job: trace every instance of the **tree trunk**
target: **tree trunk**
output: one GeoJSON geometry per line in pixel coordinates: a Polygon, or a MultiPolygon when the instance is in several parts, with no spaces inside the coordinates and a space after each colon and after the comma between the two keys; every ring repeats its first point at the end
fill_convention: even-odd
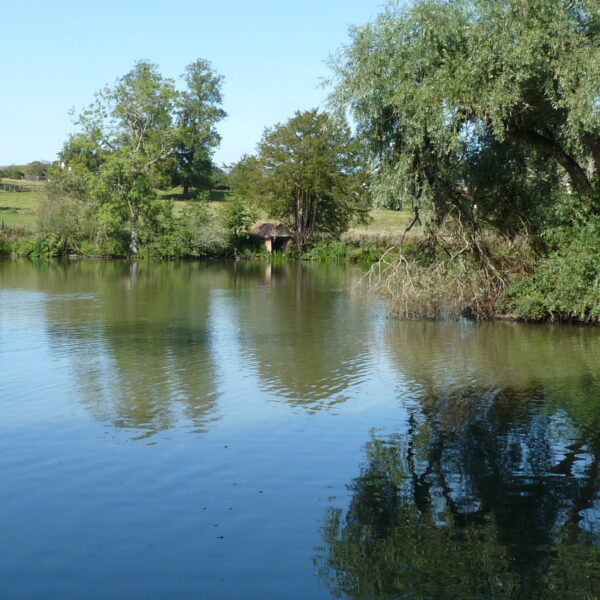
{"type": "Polygon", "coordinates": [[[130,256],[136,256],[139,254],[138,235],[137,228],[139,212],[138,208],[129,203],[130,213],[130,242],[128,251],[130,256]]]}
{"type": "Polygon", "coordinates": [[[183,196],[184,198],[188,198],[189,196],[189,181],[188,183],[187,181],[183,183],[183,196]]]}
{"type": "Polygon", "coordinates": [[[565,151],[556,140],[543,136],[535,131],[517,128],[512,128],[508,131],[518,139],[534,146],[546,154],[552,156],[567,172],[574,190],[589,200],[591,209],[592,201],[593,189],[585,171],[574,158],[569,155],[565,151]]]}
{"type": "Polygon", "coordinates": [[[136,228],[132,227],[130,231],[130,235],[129,254],[131,256],[136,256],[139,254],[139,250],[137,234],[136,228]]]}

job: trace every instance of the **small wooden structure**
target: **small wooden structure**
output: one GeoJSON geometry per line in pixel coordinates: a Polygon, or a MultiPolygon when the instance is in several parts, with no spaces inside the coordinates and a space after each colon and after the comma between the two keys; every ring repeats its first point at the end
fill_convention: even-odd
{"type": "Polygon", "coordinates": [[[270,254],[274,251],[286,251],[292,241],[291,233],[286,226],[279,222],[259,222],[252,229],[252,235],[259,237],[263,239],[267,250],[270,254]]]}

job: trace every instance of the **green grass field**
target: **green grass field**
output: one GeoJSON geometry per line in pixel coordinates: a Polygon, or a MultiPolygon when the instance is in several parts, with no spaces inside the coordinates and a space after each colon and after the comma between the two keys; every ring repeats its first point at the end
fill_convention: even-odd
{"type": "Polygon", "coordinates": [[[4,184],[17,185],[26,189],[26,191],[16,192],[7,192],[0,190],[0,225],[9,227],[20,226],[33,229],[37,227],[37,211],[40,204],[46,197],[46,183],[7,179],[0,179],[0,184],[4,184]]]}
{"type": "MultiPolygon", "coordinates": [[[[28,191],[16,192],[10,192],[0,191],[0,226],[12,227],[17,226],[33,229],[37,229],[37,212],[41,202],[47,197],[46,182],[35,182],[5,179],[0,179],[0,184],[4,183],[23,186],[28,191]]],[[[371,222],[367,225],[359,225],[352,227],[346,235],[354,239],[384,238],[397,239],[402,235],[412,219],[412,213],[408,211],[395,211],[375,209],[371,213],[371,222]]],[[[183,199],[181,187],[163,191],[158,194],[167,199],[173,200],[175,214],[180,214],[187,201],[183,199]]],[[[209,207],[215,216],[219,214],[223,207],[225,195],[223,191],[212,191],[210,195],[209,207]]],[[[410,234],[419,234],[416,227],[410,234]]]]}
{"type": "MultiPolygon", "coordinates": [[[[373,209],[371,212],[371,222],[366,225],[357,225],[351,228],[346,235],[352,238],[381,238],[396,239],[402,236],[413,219],[413,212],[405,210],[401,211],[396,211],[381,209],[373,209]]],[[[410,233],[418,233],[415,227],[410,233]]]]}

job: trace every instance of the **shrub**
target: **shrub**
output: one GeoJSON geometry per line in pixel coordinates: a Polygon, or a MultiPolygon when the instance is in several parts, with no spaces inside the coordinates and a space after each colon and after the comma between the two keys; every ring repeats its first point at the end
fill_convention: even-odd
{"type": "Polygon", "coordinates": [[[554,250],[547,256],[538,261],[536,270],[532,275],[514,283],[507,289],[502,299],[500,308],[513,314],[518,318],[524,319],[557,321],[570,320],[585,322],[600,322],[600,255],[598,251],[600,247],[600,219],[596,218],[585,224],[559,230],[554,236],[554,250]]]}
{"type": "Polygon", "coordinates": [[[420,244],[411,244],[402,252],[393,247],[372,267],[369,275],[371,284],[380,295],[389,301],[391,312],[403,318],[427,318],[431,319],[468,317],[480,320],[490,319],[496,315],[498,302],[506,288],[530,266],[528,245],[503,245],[499,243],[485,245],[481,239],[475,247],[451,245],[445,245],[442,251],[430,248],[426,239],[420,244]]]}
{"type": "Polygon", "coordinates": [[[39,239],[40,249],[47,246],[48,252],[40,252],[43,253],[62,254],[70,252],[75,252],[83,241],[92,242],[98,234],[99,226],[94,210],[90,206],[71,196],[52,194],[41,202],[38,213],[38,229],[42,235],[39,239]]]}

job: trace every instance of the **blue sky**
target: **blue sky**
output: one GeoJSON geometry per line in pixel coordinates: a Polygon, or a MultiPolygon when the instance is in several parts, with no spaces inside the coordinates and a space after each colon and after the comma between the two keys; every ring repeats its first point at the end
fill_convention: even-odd
{"type": "Polygon", "coordinates": [[[326,91],[318,83],[329,75],[326,58],[348,41],[348,26],[364,24],[383,10],[384,0],[306,0],[293,2],[225,0],[218,1],[190,0],[152,1],[131,0],[91,2],[67,0],[8,2],[2,9],[0,45],[2,88],[0,96],[0,165],[28,163],[33,160],[54,160],[63,143],[74,128],[69,112],[72,107],[78,112],[92,101],[94,92],[126,73],[138,59],[148,59],[157,64],[164,77],[179,78],[187,64],[200,57],[211,61],[215,70],[224,76],[224,107],[229,115],[219,128],[223,139],[215,158],[218,163],[232,163],[244,153],[253,152],[265,127],[287,120],[295,111],[324,105],[326,91]]]}

